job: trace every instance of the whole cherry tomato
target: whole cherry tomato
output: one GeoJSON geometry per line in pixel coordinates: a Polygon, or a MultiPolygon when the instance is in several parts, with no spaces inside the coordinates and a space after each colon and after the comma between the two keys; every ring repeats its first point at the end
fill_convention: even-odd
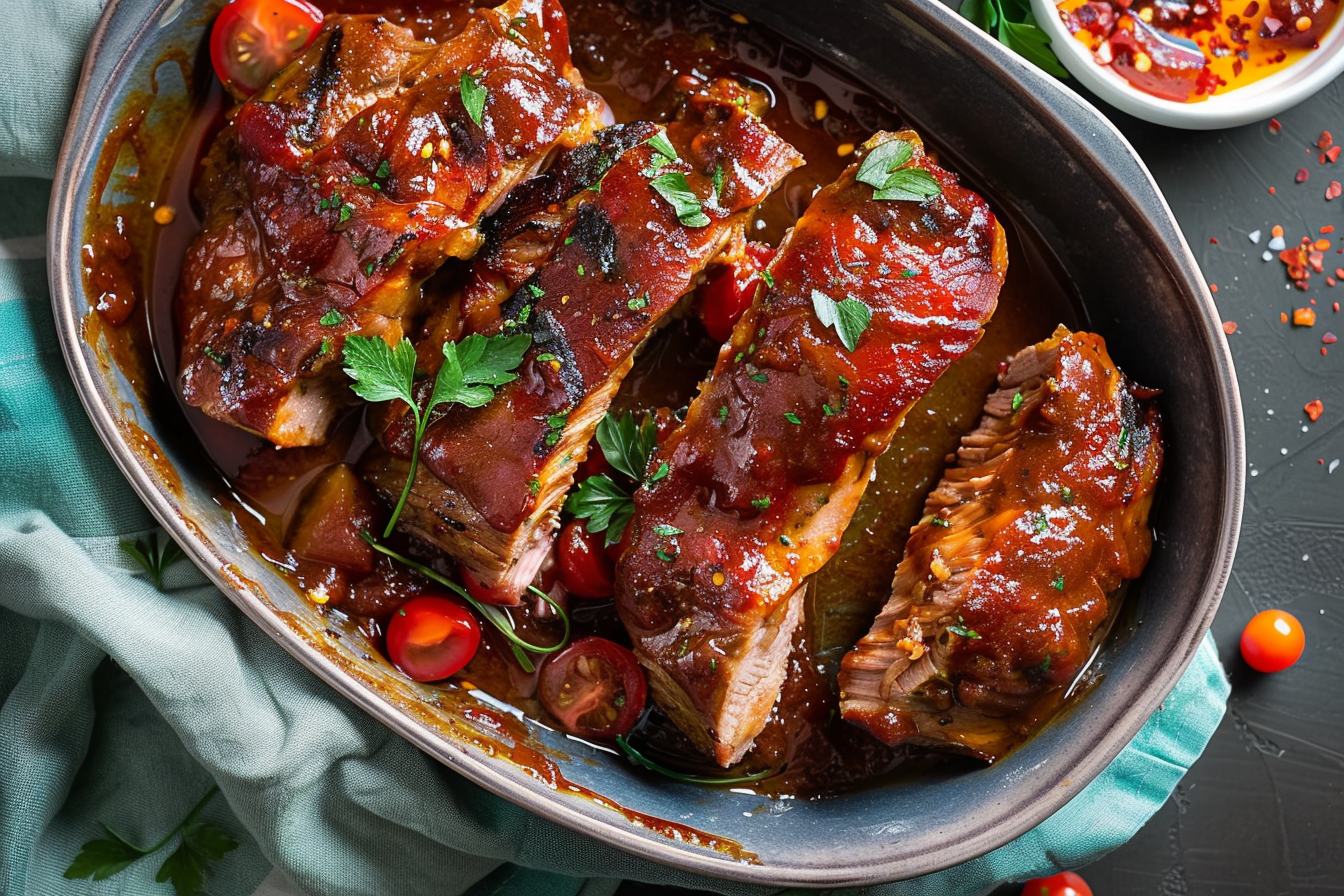
{"type": "Polygon", "coordinates": [[[1091,889],[1079,875],[1069,870],[1052,876],[1030,880],[1023,887],[1022,896],[1093,896],[1091,889]]]}
{"type": "Polygon", "coordinates": [[[1245,627],[1241,636],[1240,649],[1243,657],[1250,666],[1260,672],[1276,672],[1288,668],[1299,659],[1304,649],[1305,639],[1303,628],[1297,619],[1285,611],[1274,609],[1257,613],[1245,627]]]}
{"type": "Polygon", "coordinates": [[[587,637],[576,641],[564,650],[547,660],[541,671],[538,683],[538,697],[544,708],[566,732],[577,736],[608,741],[629,732],[643,711],[646,697],[646,682],[644,674],[631,651],[609,640],[598,637],[587,637]]]}
{"type": "Polygon", "coordinates": [[[576,519],[565,524],[561,531],[558,543],[559,577],[561,583],[569,593],[582,598],[604,598],[614,594],[614,565],[604,552],[605,536],[600,533],[589,533],[583,521],[576,519]]]}
{"type": "Polygon", "coordinates": [[[268,83],[278,72],[301,54],[316,38],[323,24],[323,12],[305,0],[232,0],[219,14],[213,26],[210,40],[211,58],[216,74],[223,83],[239,94],[250,95],[268,83]]]}
{"type": "Polygon", "coordinates": [[[464,607],[445,597],[426,595],[409,600],[393,614],[388,624],[386,637],[387,653],[392,662],[412,679],[424,682],[438,681],[450,676],[465,666],[476,653],[480,639],[479,627],[474,615],[464,607]]]}
{"type": "Polygon", "coordinates": [[[700,289],[698,297],[701,319],[712,340],[723,342],[728,340],[736,323],[751,304],[764,284],[760,271],[766,267],[774,252],[770,247],[759,243],[749,243],[745,255],[737,264],[721,266],[700,289]]]}

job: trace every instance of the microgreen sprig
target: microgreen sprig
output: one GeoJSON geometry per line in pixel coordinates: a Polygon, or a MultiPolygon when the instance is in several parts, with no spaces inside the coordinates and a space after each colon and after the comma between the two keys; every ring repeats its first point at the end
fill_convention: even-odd
{"type": "Polygon", "coordinates": [[[238,844],[224,829],[197,819],[218,791],[218,786],[212,786],[190,811],[183,821],[156,844],[147,848],[138,847],[116,833],[106,824],[101,825],[109,837],[87,841],[62,876],[72,880],[91,878],[95,881],[105,880],[119,873],[137,861],[162,849],[177,835],[181,834],[181,842],[163,863],[154,880],[161,883],[171,881],[178,896],[193,896],[201,891],[208,866],[236,848],[238,844]]]}
{"type": "Polygon", "coordinates": [[[496,388],[517,378],[515,372],[532,340],[529,334],[485,336],[473,333],[457,343],[445,343],[443,347],[444,360],[436,376],[428,403],[422,411],[415,397],[416,354],[411,342],[405,338],[393,348],[379,337],[348,336],[344,349],[345,371],[353,380],[351,387],[356,394],[370,402],[403,400],[413,413],[415,429],[409,472],[403,491],[384,532],[383,538],[391,534],[408,497],[417,469],[420,445],[434,408],[454,403],[473,408],[483,406],[493,397],[496,388]]]}
{"type": "Polygon", "coordinates": [[[521,667],[528,673],[535,671],[535,666],[526,652],[549,654],[563,649],[569,642],[571,630],[570,619],[565,610],[545,592],[533,586],[528,586],[528,591],[542,599],[554,609],[563,624],[563,636],[557,644],[552,646],[535,645],[518,636],[511,616],[500,607],[478,601],[463,587],[428,567],[381,544],[368,531],[361,531],[360,537],[376,551],[408,567],[444,587],[473,607],[479,615],[497,629],[509,643],[521,667]]]}

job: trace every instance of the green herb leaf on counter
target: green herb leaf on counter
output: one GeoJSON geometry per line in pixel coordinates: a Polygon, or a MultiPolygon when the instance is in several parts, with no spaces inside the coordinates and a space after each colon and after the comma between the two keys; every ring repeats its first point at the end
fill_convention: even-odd
{"type": "Polygon", "coordinates": [[[1068,74],[1050,47],[1050,38],[1038,26],[1027,0],[964,0],[959,10],[962,16],[996,38],[1004,45],[1048,73],[1061,78],[1067,78],[1068,74]]]}
{"type": "Polygon", "coordinates": [[[483,114],[488,92],[470,72],[463,72],[460,79],[460,85],[461,97],[465,108],[472,121],[479,127],[483,127],[483,114]]]}
{"type": "Polygon", "coordinates": [[[354,335],[347,338],[344,349],[345,372],[354,380],[351,387],[356,394],[370,402],[401,400],[407,404],[413,416],[415,428],[409,473],[403,491],[384,532],[384,538],[391,534],[407,499],[417,469],[419,448],[433,410],[441,405],[455,403],[474,408],[482,406],[493,397],[495,388],[518,378],[514,372],[532,341],[528,334],[485,336],[473,333],[457,343],[445,343],[443,347],[444,360],[436,376],[427,406],[422,410],[414,395],[417,357],[411,342],[405,338],[393,348],[380,338],[354,335]]]}
{"type": "Polygon", "coordinates": [[[138,539],[133,542],[128,540],[119,542],[120,549],[144,568],[156,588],[162,591],[164,571],[185,557],[184,551],[170,537],[160,549],[157,534],[152,533],[145,539],[138,539]]]}
{"type": "Polygon", "coordinates": [[[156,844],[146,848],[135,846],[103,824],[109,838],[87,841],[63,875],[66,879],[82,879],[105,880],[119,873],[140,859],[158,852],[180,833],[181,842],[164,862],[156,876],[158,883],[171,881],[178,896],[194,896],[201,891],[209,865],[237,847],[238,843],[226,832],[214,825],[201,821],[197,818],[219,790],[213,785],[191,810],[181,823],[156,844]]]}
{"type": "Polygon", "coordinates": [[[710,218],[704,213],[702,203],[691,190],[685,175],[678,171],[659,175],[650,182],[653,189],[672,206],[680,222],[685,226],[698,228],[710,225],[710,218]]]}
{"type": "Polygon", "coordinates": [[[846,350],[853,352],[856,348],[860,337],[866,330],[871,320],[872,312],[864,303],[851,297],[837,302],[815,288],[811,294],[815,313],[823,326],[834,328],[846,350]]]}

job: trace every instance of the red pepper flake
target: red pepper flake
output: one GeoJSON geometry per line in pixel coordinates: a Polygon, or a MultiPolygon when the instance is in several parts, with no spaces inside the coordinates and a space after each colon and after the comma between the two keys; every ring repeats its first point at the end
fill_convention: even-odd
{"type": "Polygon", "coordinates": [[[1307,307],[1293,309],[1292,322],[1294,326],[1309,327],[1315,326],[1316,318],[1316,314],[1313,308],[1307,307]]]}
{"type": "Polygon", "coordinates": [[[1210,288],[1211,293],[1215,294],[1218,292],[1218,288],[1217,284],[1210,284],[1209,288],[1210,288]]]}
{"type": "Polygon", "coordinates": [[[1319,232],[1322,234],[1330,234],[1334,232],[1335,228],[1333,225],[1328,225],[1321,227],[1319,232]]]}
{"type": "Polygon", "coordinates": [[[1322,238],[1315,242],[1314,247],[1318,252],[1323,252],[1328,251],[1331,247],[1330,240],[1322,238]]]}
{"type": "Polygon", "coordinates": [[[1324,409],[1322,401],[1319,398],[1308,403],[1303,407],[1310,420],[1314,422],[1318,420],[1322,414],[1324,409]]]}
{"type": "Polygon", "coordinates": [[[1316,305],[1316,301],[1315,299],[1311,299],[1310,298],[1309,303],[1312,307],[1316,305]]]}
{"type": "Polygon", "coordinates": [[[1282,323],[1288,323],[1288,316],[1286,312],[1281,312],[1280,317],[1282,323]]]}
{"type": "Polygon", "coordinates": [[[1305,183],[1309,178],[1309,171],[1305,168],[1300,168],[1295,175],[1295,181],[1298,183],[1305,183]]]}
{"type": "Polygon", "coordinates": [[[1234,334],[1237,330],[1238,326],[1236,322],[1232,321],[1225,321],[1222,325],[1225,334],[1230,335],[1234,334]]]}
{"type": "Polygon", "coordinates": [[[1341,153],[1342,146],[1337,145],[1332,147],[1323,154],[1323,159],[1327,160],[1332,164],[1337,162],[1341,153]]]}
{"type": "Polygon", "coordinates": [[[1335,272],[1335,276],[1340,279],[1344,281],[1344,268],[1336,268],[1335,272]]]}
{"type": "Polygon", "coordinates": [[[1270,195],[1275,195],[1276,191],[1275,187],[1272,186],[1268,188],[1268,191],[1270,195]]]}
{"type": "Polygon", "coordinates": [[[1337,280],[1331,276],[1326,276],[1326,282],[1328,287],[1333,287],[1337,284],[1337,280]]]}
{"type": "Polygon", "coordinates": [[[1322,133],[1316,144],[1317,147],[1322,150],[1328,150],[1333,144],[1333,138],[1331,134],[1328,130],[1322,131],[1322,133]]]}
{"type": "Polygon", "coordinates": [[[1332,332],[1328,332],[1322,336],[1322,342],[1327,345],[1337,343],[1337,336],[1332,332]]]}
{"type": "Polygon", "coordinates": [[[1282,130],[1282,125],[1277,119],[1271,118],[1269,125],[1269,129],[1271,133],[1276,134],[1282,130]]]}
{"type": "Polygon", "coordinates": [[[1339,302],[1335,302],[1334,304],[1333,302],[1333,311],[1335,312],[1339,312],[1340,308],[1340,304],[1339,302]]]}
{"type": "Polygon", "coordinates": [[[1218,240],[1215,238],[1210,237],[1210,243],[1216,245],[1218,244],[1218,240]]]}
{"type": "Polygon", "coordinates": [[[1331,181],[1326,190],[1325,195],[1326,200],[1329,201],[1339,197],[1342,194],[1344,194],[1344,188],[1339,181],[1331,181]]]}

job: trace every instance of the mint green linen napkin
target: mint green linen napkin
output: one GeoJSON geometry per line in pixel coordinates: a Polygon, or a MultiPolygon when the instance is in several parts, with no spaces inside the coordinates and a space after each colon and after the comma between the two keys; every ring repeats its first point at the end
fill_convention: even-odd
{"type": "MultiPolygon", "coordinates": [[[[213,782],[222,792],[203,815],[241,843],[210,869],[205,887],[216,896],[246,896],[274,867],[314,894],[603,894],[624,878],[751,895],[767,891],[666,868],[547,823],[457,776],[350,705],[285,653],[186,562],[171,567],[161,592],[117,549],[120,538],[146,532],[152,523],[88,425],[60,357],[49,308],[43,241],[49,182],[11,177],[0,182],[0,422],[0,825],[0,894],[171,893],[152,879],[162,858],[146,859],[106,882],[68,881],[60,876],[85,841],[100,836],[103,821],[134,842],[150,844],[172,828],[213,782]]],[[[985,892],[996,884],[1083,865],[1126,841],[1158,808],[1207,743],[1223,713],[1229,688],[1209,639],[1165,705],[1109,768],[1068,805],[1034,830],[982,859],[917,880],[871,889],[875,896],[952,896],[985,892]]],[[[8,0],[9,24],[0,33],[0,172],[50,176],[79,58],[99,8],[93,0],[8,0]]]]}

